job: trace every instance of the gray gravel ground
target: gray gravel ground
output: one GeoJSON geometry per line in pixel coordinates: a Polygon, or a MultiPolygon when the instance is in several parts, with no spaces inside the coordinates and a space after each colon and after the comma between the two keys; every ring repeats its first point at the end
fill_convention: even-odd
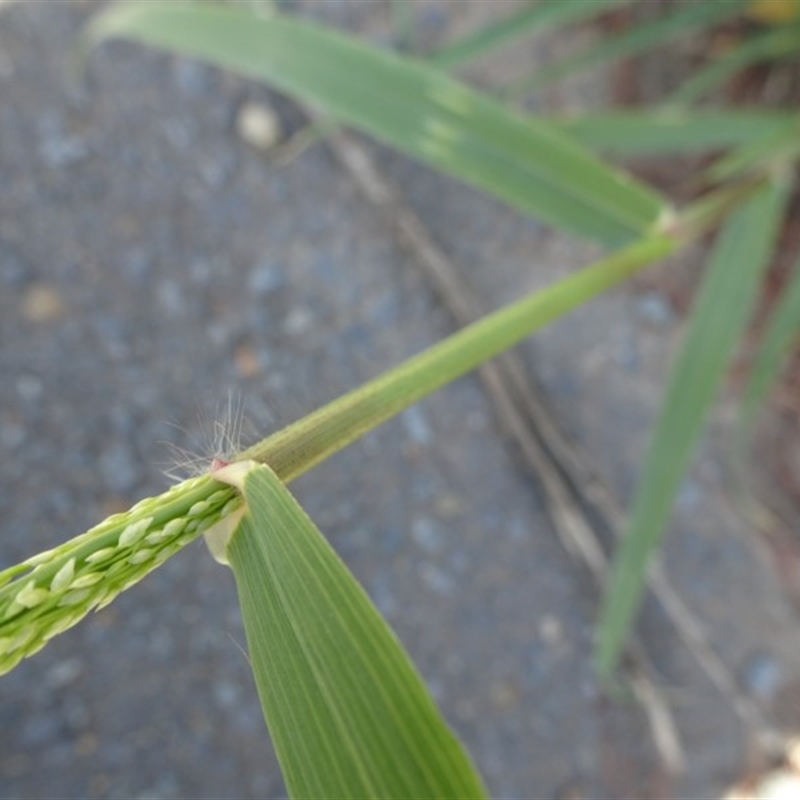
{"type": "MultiPolygon", "coordinates": [[[[255,85],[184,60],[117,43],[95,52],[84,84],[69,82],[68,52],[92,4],[23,2],[0,19],[0,568],[80,532],[106,515],[165,488],[166,442],[197,450],[204,420],[235,391],[257,431],[291,420],[445,335],[451,326],[412,263],[321,145],[284,167],[274,166],[236,137],[234,119],[245,99],[270,100],[290,128],[298,123],[294,107],[255,85]]],[[[593,597],[556,540],[537,491],[500,438],[491,410],[475,378],[468,377],[421,403],[297,482],[295,492],[397,630],[497,798],[644,797],[663,793],[645,722],[637,707],[604,699],[591,672],[593,597]]],[[[131,591],[0,680],[0,798],[280,798],[284,790],[251,684],[232,577],[197,542],[131,591]]],[[[630,497],[679,323],[658,292],[635,293],[629,286],[555,325],[521,348],[569,432],[589,451],[612,490],[624,502],[630,497]]],[[[726,506],[713,437],[683,488],[665,559],[683,595],[706,624],[723,659],[768,710],[800,679],[798,628],[757,545],[726,506]]],[[[491,308],[585,264],[595,250],[557,236],[499,204],[385,151],[381,163],[491,308]]],[[[744,741],[734,717],[655,608],[647,611],[645,629],[689,754],[688,774],[668,791],[678,797],[712,797],[744,768],[744,741]]],[[[386,8],[330,2],[323,13],[385,21],[386,8]]],[[[449,18],[431,3],[424,8],[426,29],[444,36],[449,18]]]]}

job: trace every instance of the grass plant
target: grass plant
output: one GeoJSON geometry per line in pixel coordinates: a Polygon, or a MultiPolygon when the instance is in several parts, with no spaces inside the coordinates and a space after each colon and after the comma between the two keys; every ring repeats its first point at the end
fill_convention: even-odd
{"type": "MultiPolygon", "coordinates": [[[[668,522],[672,503],[727,365],[757,302],[760,281],[776,243],[800,157],[797,111],[729,108],[696,110],[688,104],[754,60],[796,54],[800,47],[796,20],[759,34],[699,71],[656,110],[612,111],[581,118],[547,118],[520,113],[444,72],[542,28],[584,21],[630,3],[601,0],[583,4],[538,3],[421,59],[401,56],[279,12],[270,4],[225,4],[190,2],[130,2],[111,5],[95,17],[85,37],[86,47],[119,37],[174,51],[262,81],[434,167],[466,181],[558,228],[602,243],[608,254],[568,277],[485,317],[235,456],[233,464],[187,480],[45,553],[0,572],[0,673],[8,671],[88,613],[102,607],[203,533],[215,557],[234,570],[260,699],[290,792],[294,797],[483,797],[486,791],[462,747],[441,717],[413,666],[369,599],[286,488],[287,483],[408,406],[507,349],[534,331],[720,227],[674,367],[600,616],[597,661],[601,674],[611,676],[636,613],[651,556],[668,522]],[[660,191],[597,156],[593,150],[658,155],[726,150],[705,173],[706,193],[678,210],[660,191]]],[[[583,67],[607,62],[731,20],[749,6],[742,0],[685,5],[664,17],[643,23],[513,84],[514,95],[583,67]]],[[[742,420],[747,431],[800,326],[800,264],[769,325],[744,397],[742,420]]],[[[403,41],[413,41],[413,20],[406,6],[393,4],[403,41]]]]}

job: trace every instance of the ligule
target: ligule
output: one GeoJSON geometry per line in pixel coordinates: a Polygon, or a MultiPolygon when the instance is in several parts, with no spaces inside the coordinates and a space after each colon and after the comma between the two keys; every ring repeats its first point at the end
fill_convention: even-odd
{"type": "Polygon", "coordinates": [[[99,610],[197,537],[203,531],[237,509],[242,501],[231,488],[218,489],[219,484],[204,476],[178,484],[161,495],[144,499],[127,512],[110,517],[99,525],[63,544],[0,572],[0,675],[8,672],[23,659],[38,651],[49,639],[75,625],[92,609],[99,610]]]}

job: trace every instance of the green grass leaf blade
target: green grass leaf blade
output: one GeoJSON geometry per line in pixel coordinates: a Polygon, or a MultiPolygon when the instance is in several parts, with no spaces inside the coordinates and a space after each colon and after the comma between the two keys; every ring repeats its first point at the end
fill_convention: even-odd
{"type": "Polygon", "coordinates": [[[661,45],[678,36],[683,36],[721,22],[736,15],[745,6],[745,0],[714,0],[714,2],[693,2],[679,7],[676,11],[650,23],[636,25],[623,33],[602,39],[599,43],[517,80],[508,86],[506,92],[508,96],[519,96],[565,76],[572,72],[615,59],[635,55],[661,45]]]}
{"type": "Polygon", "coordinates": [[[609,112],[552,120],[563,131],[591,149],[626,156],[647,156],[688,155],[747,144],[781,129],[794,125],[800,128],[800,118],[796,113],[762,110],[722,110],[711,112],[691,112],[675,109],[656,112],[609,112]]]}
{"type": "Polygon", "coordinates": [[[783,289],[779,300],[771,315],[753,363],[743,395],[740,413],[740,427],[746,436],[759,408],[778,375],[790,351],[791,346],[796,343],[800,334],[800,257],[794,264],[791,276],[783,289]]]}
{"type": "Polygon", "coordinates": [[[704,68],[697,72],[669,97],[667,102],[680,105],[693,102],[724,82],[742,69],[761,61],[778,59],[800,50],[800,24],[793,24],[779,27],[753,36],[727,53],[715,59],[704,68]]]}
{"type": "Polygon", "coordinates": [[[445,69],[451,69],[487,54],[492,50],[507,44],[520,37],[535,31],[584,20],[624,4],[629,4],[632,0],[590,0],[583,2],[550,2],[541,0],[527,6],[495,23],[488,25],[458,41],[448,45],[431,54],[428,59],[431,63],[445,69]]]}
{"type": "Polygon", "coordinates": [[[786,124],[778,127],[751,141],[744,144],[721,157],[704,172],[708,179],[715,182],[723,182],[749,171],[760,169],[762,172],[771,166],[791,168],[791,164],[800,154],[800,126],[796,117],[786,124]]]}
{"type": "Polygon", "coordinates": [[[760,277],[769,259],[787,195],[785,187],[770,184],[756,193],[726,220],[712,253],[709,266],[694,304],[684,343],[672,371],[661,412],[644,465],[621,549],[615,558],[610,583],[604,597],[599,622],[596,661],[600,674],[607,678],[615,667],[642,594],[648,559],[656,546],[667,523],[673,501],[715,392],[723,378],[729,358],[746,324],[758,293],[760,277]]]}
{"type": "Polygon", "coordinates": [[[384,619],[299,504],[268,467],[254,464],[241,481],[248,509],[228,546],[228,556],[236,580],[251,659],[259,695],[290,795],[296,798],[483,798],[487,793],[462,746],[439,713],[422,679],[384,619]]]}
{"type": "Polygon", "coordinates": [[[611,245],[629,242],[654,227],[667,211],[667,203],[649,187],[607,166],[544,121],[523,118],[429,65],[382,50],[336,32],[285,16],[259,17],[235,9],[196,3],[133,2],[115,5],[95,18],[88,32],[89,42],[114,37],[128,38],[207,60],[217,65],[269,83],[279,89],[322,108],[338,120],[354,126],[443,171],[485,189],[522,210],[558,226],[611,245]]]}

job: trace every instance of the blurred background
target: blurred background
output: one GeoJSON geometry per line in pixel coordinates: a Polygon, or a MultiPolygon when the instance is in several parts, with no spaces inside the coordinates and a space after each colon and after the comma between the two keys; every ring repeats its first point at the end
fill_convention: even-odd
{"type": "MultiPolygon", "coordinates": [[[[0,569],[81,532],[107,515],[169,486],[170,443],[210,460],[204,435],[234,396],[260,437],[447,335],[455,325],[404,246],[322,141],[288,159],[265,152],[244,121],[248,113],[273,115],[284,142],[305,123],[301,108],[262,87],[189,60],[119,42],[92,51],[83,78],[71,71],[75,41],[98,3],[22,1],[0,15],[0,569]]],[[[497,798],[716,797],[753,770],[752,735],[679,639],[656,603],[647,603],[640,629],[687,756],[683,774],[668,776],[643,708],[631,699],[609,699],[595,681],[591,661],[597,595],[587,574],[564,553],[534,477],[521,467],[480,384],[472,375],[420,403],[298,481],[292,488],[398,633],[497,798]]],[[[196,542],[101,613],[93,615],[0,680],[0,795],[4,798],[253,798],[285,796],[254,691],[232,577],[196,542]]],[[[699,248],[581,309],[526,342],[518,351],[566,434],[581,447],[622,506],[630,499],[683,317],[679,294],[699,265],[699,248]]],[[[681,491],[664,554],[666,570],[742,691],[785,731],[800,730],[800,622],[786,586],[776,574],[774,552],[738,518],[725,494],[720,455],[727,410],[724,402],[681,491]]],[[[596,247],[552,231],[475,191],[365,140],[359,140],[448,255],[487,311],[563,276],[599,255],[596,247]]],[[[410,3],[415,47],[430,49],[517,8],[520,2],[410,3]]],[[[390,2],[325,1],[284,3],[287,11],[309,15],[388,46],[397,44],[397,11],[390,2]]],[[[585,110],[607,106],[624,88],[625,72],[602,68],[562,82],[531,104],[532,110],[585,110]]],[[[598,34],[589,25],[565,34],[549,33],[463,71],[480,85],[598,34]]],[[[649,81],[669,81],[681,59],[656,54],[649,63],[649,81]]]]}

